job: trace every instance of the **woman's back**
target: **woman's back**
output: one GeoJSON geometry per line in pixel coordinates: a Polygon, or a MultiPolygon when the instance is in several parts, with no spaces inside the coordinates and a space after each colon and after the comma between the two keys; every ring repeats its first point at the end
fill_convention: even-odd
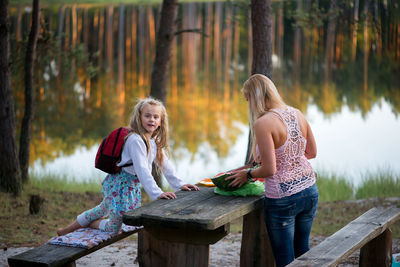
{"type": "Polygon", "coordinates": [[[250,127],[252,141],[251,148],[252,156],[262,165],[258,168],[238,172],[227,178],[232,180],[231,186],[241,186],[253,177],[264,177],[265,190],[264,207],[264,217],[271,245],[276,261],[276,266],[287,266],[293,259],[309,250],[309,237],[318,202],[318,191],[315,181],[315,175],[308,159],[316,157],[317,149],[313,134],[310,126],[301,112],[285,104],[273,82],[263,74],[253,74],[243,85],[243,94],[248,102],[250,127]]]}
{"type": "Polygon", "coordinates": [[[266,197],[279,198],[294,194],[314,184],[315,182],[315,175],[312,168],[305,155],[307,140],[305,135],[307,135],[307,126],[306,122],[298,119],[298,111],[291,107],[270,109],[269,114],[276,117],[272,134],[275,146],[276,168],[275,174],[265,179],[266,197]],[[281,122],[277,124],[277,118],[281,122]]]}

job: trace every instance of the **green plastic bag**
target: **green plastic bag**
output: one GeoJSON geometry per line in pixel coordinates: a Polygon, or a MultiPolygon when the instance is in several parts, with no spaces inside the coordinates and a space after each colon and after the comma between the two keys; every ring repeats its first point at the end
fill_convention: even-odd
{"type": "Polygon", "coordinates": [[[253,183],[252,182],[248,182],[241,187],[237,189],[232,191],[228,191],[221,189],[218,187],[215,188],[214,191],[217,194],[225,196],[262,196],[264,193],[264,185],[261,181],[257,181],[253,183]]]}

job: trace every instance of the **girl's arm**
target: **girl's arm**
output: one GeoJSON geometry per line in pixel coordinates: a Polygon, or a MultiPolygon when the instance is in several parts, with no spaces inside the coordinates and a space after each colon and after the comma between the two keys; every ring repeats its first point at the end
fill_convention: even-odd
{"type": "Polygon", "coordinates": [[[158,186],[155,181],[151,173],[151,169],[149,169],[149,164],[147,158],[147,151],[146,146],[144,142],[139,135],[131,135],[126,141],[125,146],[133,163],[133,167],[135,172],[143,187],[151,199],[154,200],[161,196],[163,192],[158,186]]]}

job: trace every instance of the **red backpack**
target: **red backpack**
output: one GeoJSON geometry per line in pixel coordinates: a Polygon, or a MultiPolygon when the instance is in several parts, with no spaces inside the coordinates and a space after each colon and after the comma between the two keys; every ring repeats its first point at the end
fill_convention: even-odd
{"type": "Polygon", "coordinates": [[[123,167],[132,165],[132,163],[119,167],[118,168],[117,163],[121,160],[121,156],[123,148],[125,141],[125,137],[130,133],[130,129],[126,127],[120,127],[120,128],[113,130],[102,142],[97,152],[95,160],[95,167],[107,173],[112,174],[116,173],[123,167]]]}

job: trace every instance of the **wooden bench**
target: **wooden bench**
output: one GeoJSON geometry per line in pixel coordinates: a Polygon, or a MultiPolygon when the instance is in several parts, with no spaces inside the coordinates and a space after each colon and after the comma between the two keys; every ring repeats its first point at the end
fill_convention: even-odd
{"type": "Polygon", "coordinates": [[[8,263],[10,267],[23,267],[45,266],[54,267],[58,266],[69,267],[76,266],[75,261],[80,258],[131,235],[141,230],[142,229],[138,229],[133,231],[128,232],[124,232],[107,240],[100,243],[100,244],[89,249],[74,247],[72,247],[50,244],[47,243],[39,247],[34,248],[17,255],[12,256],[8,258],[8,263]]]}
{"type": "Polygon", "coordinates": [[[198,191],[180,191],[176,193],[178,199],[170,200],[159,199],[125,214],[123,218],[124,223],[128,225],[143,225],[145,229],[138,234],[138,262],[141,267],[151,266],[174,267],[186,266],[197,267],[209,266],[209,245],[217,242],[230,232],[230,222],[243,217],[243,226],[240,262],[240,266],[274,266],[274,260],[264,225],[263,214],[263,196],[236,197],[216,195],[213,188],[202,188],[198,191]]]}
{"type": "Polygon", "coordinates": [[[392,258],[392,237],[390,227],[395,222],[400,219],[400,208],[392,206],[387,208],[381,207],[373,208],[351,222],[316,246],[311,249],[306,253],[294,260],[288,267],[309,266],[321,267],[336,266],[344,259],[348,257],[360,248],[360,256],[359,265],[364,267],[368,266],[375,267],[391,266],[392,258]]]}

